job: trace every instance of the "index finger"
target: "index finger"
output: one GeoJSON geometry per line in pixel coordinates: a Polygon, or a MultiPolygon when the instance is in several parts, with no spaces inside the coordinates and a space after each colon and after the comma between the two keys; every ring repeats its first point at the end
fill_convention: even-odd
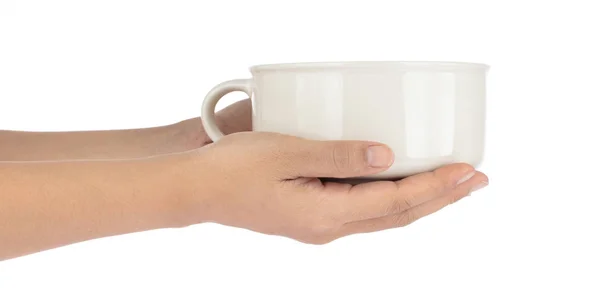
{"type": "Polygon", "coordinates": [[[343,220],[349,222],[377,218],[397,214],[439,197],[476,174],[472,166],[462,163],[458,163],[445,166],[432,171],[411,176],[398,181],[379,181],[356,185],[349,190],[346,199],[347,205],[344,209],[343,220]]]}

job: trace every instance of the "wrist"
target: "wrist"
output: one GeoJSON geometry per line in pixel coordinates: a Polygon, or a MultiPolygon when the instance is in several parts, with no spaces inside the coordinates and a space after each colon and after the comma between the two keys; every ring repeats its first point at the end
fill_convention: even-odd
{"type": "Polygon", "coordinates": [[[153,173],[158,174],[161,182],[167,186],[159,189],[158,190],[165,205],[162,211],[165,222],[169,227],[174,228],[186,227],[192,225],[208,221],[210,216],[209,210],[210,196],[213,191],[210,187],[210,177],[208,165],[201,162],[202,158],[198,150],[194,150],[167,155],[154,158],[155,164],[153,173]]]}
{"type": "Polygon", "coordinates": [[[200,148],[210,142],[210,140],[205,132],[202,124],[200,118],[193,118],[166,126],[162,128],[164,133],[168,136],[165,142],[165,146],[167,149],[165,153],[178,153],[200,148]]]}

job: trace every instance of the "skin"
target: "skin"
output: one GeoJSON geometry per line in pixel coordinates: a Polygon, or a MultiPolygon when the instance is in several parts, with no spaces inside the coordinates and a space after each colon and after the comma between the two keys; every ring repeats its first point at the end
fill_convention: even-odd
{"type": "MultiPolygon", "coordinates": [[[[120,159],[137,158],[181,152],[199,148],[212,142],[204,132],[200,118],[195,118],[165,126],[139,129],[96,131],[66,132],[42,132],[0,131],[0,157],[0,161],[34,161],[88,159],[120,159]]],[[[227,134],[251,130],[251,105],[249,100],[243,100],[225,108],[217,113],[217,125],[227,134]]]]}
{"type": "MultiPolygon", "coordinates": [[[[184,144],[174,145],[175,153],[158,147],[140,147],[158,142],[150,137],[130,146],[118,138],[112,139],[104,135],[102,152],[97,150],[95,141],[69,137],[69,133],[62,133],[58,139],[67,141],[54,148],[59,151],[36,156],[25,152],[40,145],[20,146],[29,159],[0,162],[0,261],[96,238],[163,228],[179,228],[206,222],[211,222],[243,228],[270,235],[283,236],[305,243],[324,244],[345,236],[405,226],[446,206],[457,201],[488,183],[488,177],[465,164],[455,164],[397,181],[378,181],[354,185],[321,181],[320,178],[349,178],[373,174],[387,169],[394,160],[394,155],[385,145],[367,141],[317,141],[270,133],[249,132],[239,117],[249,117],[243,102],[220,114],[222,128],[230,134],[214,144],[200,136],[186,135],[184,125],[193,123],[194,119],[179,123],[184,144]],[[81,149],[72,158],[65,155],[75,144],[92,150],[81,149]],[[128,158],[116,158],[126,153],[128,158]]],[[[95,137],[105,134],[128,136],[132,131],[95,132],[95,137]]],[[[53,135],[37,135],[42,139],[51,140],[53,135]]]]}

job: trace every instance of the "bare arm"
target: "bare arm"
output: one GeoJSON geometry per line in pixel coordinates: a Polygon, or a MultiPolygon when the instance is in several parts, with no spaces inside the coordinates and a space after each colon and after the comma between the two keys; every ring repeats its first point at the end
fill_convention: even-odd
{"type": "MultiPolygon", "coordinates": [[[[95,238],[178,225],[178,212],[173,210],[182,200],[179,190],[188,183],[183,175],[185,169],[197,168],[192,173],[196,175],[206,169],[201,166],[181,167],[191,148],[195,149],[211,142],[205,135],[199,117],[168,126],[142,129],[87,132],[28,132],[0,131],[0,260],[28,254],[95,238]]],[[[243,101],[232,105],[219,112],[217,119],[219,125],[227,134],[250,129],[250,101],[243,101]]]]}
{"type": "MultiPolygon", "coordinates": [[[[122,130],[62,132],[28,132],[4,130],[0,130],[0,161],[46,161],[53,160],[135,158],[165,154],[185,151],[201,147],[211,141],[204,132],[200,118],[194,118],[174,124],[158,127],[122,130]]],[[[218,113],[217,118],[218,125],[227,133],[250,130],[251,116],[251,108],[249,100],[244,100],[229,106],[218,113]]]]}
{"type": "MultiPolygon", "coordinates": [[[[55,160],[88,159],[135,158],[184,151],[202,143],[200,132],[196,136],[190,135],[183,124],[179,123],[172,125],[158,127],[138,129],[94,131],[57,132],[0,131],[0,161],[40,161],[55,160]]],[[[200,131],[201,126],[195,128],[200,131]]]]}
{"type": "Polygon", "coordinates": [[[0,260],[16,257],[40,251],[96,238],[160,228],[176,227],[178,219],[175,210],[181,197],[177,192],[183,166],[183,154],[142,159],[102,161],[38,162],[0,162],[0,260]]]}
{"type": "Polygon", "coordinates": [[[254,132],[228,135],[216,143],[198,150],[152,157],[124,160],[65,161],[47,162],[0,162],[0,260],[11,258],[97,238],[154,229],[180,227],[206,222],[235,226],[267,234],[285,236],[304,242],[322,244],[350,234],[378,231],[407,225],[446,206],[487,185],[488,177],[465,164],[454,164],[397,181],[378,181],[355,185],[323,182],[317,178],[361,177],[383,171],[391,165],[395,157],[387,146],[367,141],[316,141],[278,134],[254,132]]]}

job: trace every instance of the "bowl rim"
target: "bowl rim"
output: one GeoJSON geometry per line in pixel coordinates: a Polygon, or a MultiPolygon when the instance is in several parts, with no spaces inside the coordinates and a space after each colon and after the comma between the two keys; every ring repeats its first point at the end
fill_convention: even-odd
{"type": "Polygon", "coordinates": [[[329,62],[323,61],[321,62],[295,62],[279,63],[261,64],[250,66],[249,69],[251,72],[276,71],[311,70],[332,70],[355,69],[378,69],[411,70],[455,71],[466,70],[471,70],[488,71],[490,67],[488,64],[472,62],[446,61],[337,61],[329,62]]]}

